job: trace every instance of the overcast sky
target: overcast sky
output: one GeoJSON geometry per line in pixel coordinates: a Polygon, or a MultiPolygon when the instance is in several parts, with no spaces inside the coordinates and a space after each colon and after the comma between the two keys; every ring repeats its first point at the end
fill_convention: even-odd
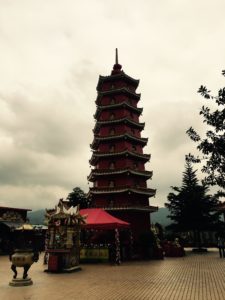
{"type": "Polygon", "coordinates": [[[115,48],[119,48],[119,60],[125,73],[136,79],[140,79],[140,84],[137,91],[142,95],[138,106],[144,108],[140,121],[147,123],[142,135],[149,138],[148,145],[144,148],[145,154],[152,153],[151,163],[146,164],[146,170],[153,170],[153,179],[148,183],[150,187],[157,189],[156,197],[151,199],[151,205],[162,206],[165,202],[171,186],[180,185],[183,171],[185,154],[194,151],[196,145],[190,140],[185,132],[192,125],[198,132],[204,132],[199,111],[202,105],[207,104],[196,92],[202,83],[215,92],[224,85],[224,79],[221,75],[221,70],[225,68],[225,4],[224,0],[186,0],[144,0],[135,1],[121,0],[89,0],[0,0],[0,205],[35,209],[55,206],[59,198],[65,198],[75,185],[88,192],[87,177],[90,171],[89,160],[91,156],[90,145],[93,139],[96,87],[99,75],[109,75],[114,64],[115,48]]]}

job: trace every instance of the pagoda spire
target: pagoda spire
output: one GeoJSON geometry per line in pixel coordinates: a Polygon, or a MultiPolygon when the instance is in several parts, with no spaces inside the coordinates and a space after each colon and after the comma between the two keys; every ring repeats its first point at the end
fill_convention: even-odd
{"type": "Polygon", "coordinates": [[[118,64],[118,49],[116,48],[115,60],[115,64],[118,64]]]}
{"type": "Polygon", "coordinates": [[[113,67],[112,74],[111,72],[112,76],[114,74],[120,73],[122,68],[122,64],[121,66],[118,62],[118,50],[116,47],[115,56],[115,63],[113,67]]]}

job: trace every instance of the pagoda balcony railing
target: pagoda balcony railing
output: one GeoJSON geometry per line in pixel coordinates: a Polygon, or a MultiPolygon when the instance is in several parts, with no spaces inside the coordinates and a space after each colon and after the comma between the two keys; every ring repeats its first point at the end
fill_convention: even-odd
{"type": "Polygon", "coordinates": [[[100,75],[99,78],[97,87],[97,91],[100,91],[102,83],[108,81],[114,81],[119,79],[124,78],[126,81],[131,82],[133,83],[135,88],[137,88],[138,84],[139,84],[139,80],[135,79],[131,77],[125,73],[123,72],[118,73],[120,74],[116,74],[108,76],[104,76],[100,75]]]}
{"type": "Polygon", "coordinates": [[[125,168],[123,169],[107,169],[103,170],[97,169],[92,170],[90,174],[87,178],[90,181],[97,176],[101,176],[114,175],[127,173],[128,175],[131,174],[145,177],[148,179],[152,177],[153,172],[152,171],[138,170],[129,168],[125,168]]]}
{"type": "Polygon", "coordinates": [[[108,157],[125,156],[129,156],[143,160],[146,162],[150,160],[151,156],[150,154],[143,154],[132,151],[126,150],[119,152],[96,152],[98,151],[93,152],[91,159],[89,161],[90,164],[92,164],[96,163],[99,158],[108,157]]]}
{"type": "Polygon", "coordinates": [[[128,133],[124,133],[126,134],[117,135],[103,136],[95,135],[94,139],[91,145],[91,149],[92,147],[93,149],[97,147],[100,141],[101,142],[110,141],[114,140],[127,139],[131,140],[143,145],[144,147],[147,144],[148,140],[148,138],[140,138],[135,136],[128,133]]]}
{"type": "Polygon", "coordinates": [[[104,206],[94,205],[93,208],[100,208],[104,210],[110,211],[117,210],[128,210],[145,211],[154,212],[158,211],[158,207],[154,206],[150,206],[134,205],[114,205],[104,206]]]}
{"type": "Polygon", "coordinates": [[[105,91],[99,91],[98,94],[96,101],[96,104],[99,104],[99,100],[103,97],[101,96],[107,95],[111,95],[121,93],[127,94],[128,95],[135,99],[139,100],[141,96],[141,94],[138,94],[125,87],[121,88],[118,88],[112,89],[105,91]]]}
{"type": "Polygon", "coordinates": [[[123,108],[127,107],[131,110],[139,114],[139,115],[143,112],[143,108],[139,108],[135,107],[128,103],[124,101],[123,102],[115,104],[111,104],[99,106],[98,105],[97,110],[94,116],[94,117],[96,120],[98,116],[101,111],[107,109],[113,109],[122,107],[123,108]]]}
{"type": "Polygon", "coordinates": [[[95,132],[96,131],[98,127],[106,125],[112,126],[111,125],[123,123],[128,125],[133,126],[136,128],[143,130],[145,126],[145,123],[142,123],[136,122],[129,117],[128,116],[126,117],[117,119],[109,120],[97,121],[96,123],[93,131],[95,132]]]}
{"type": "Polygon", "coordinates": [[[155,196],[156,190],[154,189],[140,187],[136,187],[129,185],[126,185],[122,186],[117,186],[111,187],[107,186],[99,187],[94,187],[90,188],[89,193],[90,194],[104,194],[117,193],[121,193],[126,192],[131,193],[144,194],[150,196],[155,196]]]}

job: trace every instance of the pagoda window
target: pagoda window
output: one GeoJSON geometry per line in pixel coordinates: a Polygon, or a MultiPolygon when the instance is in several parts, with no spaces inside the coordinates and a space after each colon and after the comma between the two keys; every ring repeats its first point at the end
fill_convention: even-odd
{"type": "Polygon", "coordinates": [[[115,98],[111,98],[110,101],[111,106],[112,105],[116,103],[115,98]]]}
{"type": "Polygon", "coordinates": [[[110,145],[109,150],[110,152],[114,152],[115,150],[115,145],[110,145]]]}
{"type": "Polygon", "coordinates": [[[111,128],[109,134],[111,135],[115,135],[115,128],[111,128]]]}
{"type": "Polygon", "coordinates": [[[111,89],[114,89],[115,88],[115,84],[111,84],[111,89]]]}
{"type": "Polygon", "coordinates": [[[135,131],[132,127],[131,131],[133,135],[135,135],[135,131]]]}
{"type": "Polygon", "coordinates": [[[141,187],[140,186],[140,182],[138,181],[136,181],[135,186],[137,188],[141,187]]]}
{"type": "Polygon", "coordinates": [[[134,162],[133,167],[136,171],[138,167],[138,164],[136,163],[135,164],[134,162]]]}
{"type": "Polygon", "coordinates": [[[109,167],[109,169],[112,169],[110,170],[115,169],[115,162],[110,162],[109,167]]]}
{"type": "Polygon", "coordinates": [[[115,182],[113,181],[109,181],[109,187],[115,187],[115,182]]]}
{"type": "Polygon", "coordinates": [[[114,200],[110,200],[110,207],[113,207],[114,205],[114,200]]]}
{"type": "Polygon", "coordinates": [[[135,145],[132,145],[132,150],[134,151],[138,150],[137,149],[135,145]]]}
{"type": "Polygon", "coordinates": [[[116,114],[112,113],[110,115],[110,120],[114,120],[115,119],[115,115],[116,114]]]}

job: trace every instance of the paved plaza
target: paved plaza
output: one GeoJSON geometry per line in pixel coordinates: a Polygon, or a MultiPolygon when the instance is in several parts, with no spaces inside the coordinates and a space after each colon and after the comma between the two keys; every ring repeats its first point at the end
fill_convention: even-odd
{"type": "MultiPolygon", "coordinates": [[[[44,268],[41,257],[38,263],[33,264],[30,270],[29,274],[34,283],[32,286],[22,287],[10,287],[8,284],[13,275],[10,269],[10,264],[7,256],[0,256],[0,300],[65,300],[69,299],[84,300],[93,300],[97,299],[102,300],[113,299],[129,300],[142,299],[197,300],[225,300],[225,259],[220,259],[216,249],[212,249],[206,254],[194,254],[190,251],[186,251],[187,255],[181,258],[166,258],[163,260],[127,262],[118,267],[105,264],[83,264],[80,272],[68,274],[51,274],[43,272],[44,268]]],[[[20,277],[22,269],[18,269],[20,277]]]]}

